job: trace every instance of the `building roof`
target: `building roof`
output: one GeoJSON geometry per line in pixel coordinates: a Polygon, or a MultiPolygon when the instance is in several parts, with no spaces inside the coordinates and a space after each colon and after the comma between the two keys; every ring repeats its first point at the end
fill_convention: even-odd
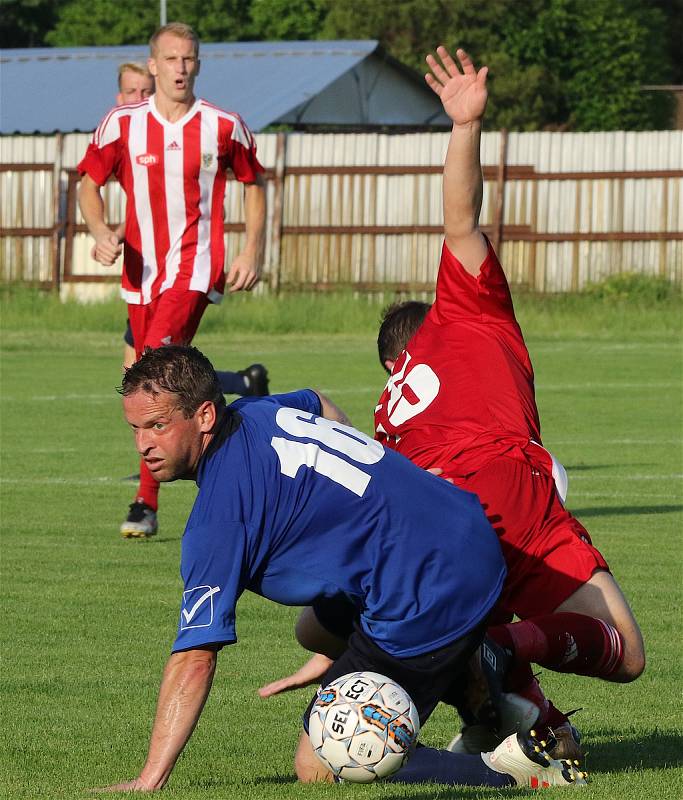
{"type": "MultiPolygon", "coordinates": [[[[201,71],[195,88],[197,95],[224,109],[239,112],[254,131],[279,123],[301,126],[443,126],[449,124],[439,101],[419,76],[386,54],[375,40],[359,41],[254,42],[201,44],[201,71]]],[[[131,61],[146,62],[148,45],[109,47],[5,49],[0,54],[0,133],[45,133],[93,130],[115,101],[118,65],[131,61]]]]}

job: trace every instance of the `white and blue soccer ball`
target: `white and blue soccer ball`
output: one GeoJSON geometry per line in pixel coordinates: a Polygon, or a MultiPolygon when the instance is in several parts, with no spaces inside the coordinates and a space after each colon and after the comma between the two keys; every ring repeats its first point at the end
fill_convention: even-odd
{"type": "Polygon", "coordinates": [[[318,690],[318,696],[310,714],[309,725],[309,737],[315,753],[322,763],[343,781],[365,783],[390,776],[403,766],[415,747],[420,728],[418,713],[410,697],[404,689],[387,677],[374,672],[360,671],[344,675],[325,687],[318,690]]]}

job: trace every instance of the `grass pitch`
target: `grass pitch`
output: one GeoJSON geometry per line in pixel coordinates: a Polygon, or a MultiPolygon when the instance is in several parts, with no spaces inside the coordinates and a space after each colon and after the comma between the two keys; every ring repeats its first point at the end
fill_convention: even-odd
{"type": "MultiPolygon", "coordinates": [[[[178,574],[180,537],[194,494],[194,484],[181,483],[162,487],[159,536],[149,542],[123,541],[117,532],[136,485],[123,479],[138,468],[116,393],[124,308],[118,304],[90,307],[60,306],[36,295],[9,293],[4,297],[2,341],[2,666],[3,744],[0,754],[0,796],[11,798],[87,798],[88,789],[135,776],[144,759],[162,667],[174,637],[182,586],[178,574]]],[[[566,465],[570,481],[568,505],[588,527],[622,585],[643,628],[648,654],[647,671],[635,684],[624,686],[543,671],[544,689],[561,708],[584,708],[574,719],[584,735],[592,781],[581,795],[586,798],[680,798],[683,794],[681,688],[682,491],[680,303],[674,299],[637,303],[589,297],[547,301],[520,298],[516,304],[535,366],[544,442],[566,465]]],[[[201,721],[164,794],[179,798],[384,798],[488,798],[519,795],[521,790],[448,789],[436,786],[299,786],[293,780],[291,763],[301,715],[311,693],[307,689],[263,701],[256,696],[257,686],[298,666],[304,656],[293,641],[292,628],[297,612],[246,594],[238,606],[238,644],[222,651],[213,690],[201,721]]],[[[379,307],[351,298],[276,302],[263,299],[237,306],[233,323],[225,312],[210,311],[195,343],[221,368],[241,368],[258,359],[269,367],[274,392],[314,385],[332,396],[366,432],[385,377],[376,360],[373,335],[379,307]]],[[[458,726],[451,710],[439,708],[422,733],[424,743],[445,745],[458,726]]],[[[549,799],[568,790],[545,790],[549,799]]]]}

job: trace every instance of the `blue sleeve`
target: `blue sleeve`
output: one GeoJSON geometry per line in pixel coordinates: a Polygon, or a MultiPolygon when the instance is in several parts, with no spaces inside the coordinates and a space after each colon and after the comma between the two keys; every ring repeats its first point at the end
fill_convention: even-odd
{"type": "Polygon", "coordinates": [[[221,645],[236,642],[235,619],[235,605],[244,588],[242,577],[246,539],[244,526],[237,522],[222,522],[213,524],[204,524],[188,527],[183,535],[181,561],[181,575],[184,585],[177,636],[171,651],[175,652],[207,645],[221,645]]]}
{"type": "Polygon", "coordinates": [[[282,394],[277,394],[264,397],[245,397],[233,402],[230,407],[238,409],[243,406],[253,402],[268,403],[266,402],[274,403],[280,406],[292,408],[309,412],[318,416],[322,416],[322,405],[319,397],[316,392],[310,389],[303,389],[298,391],[282,394]]]}

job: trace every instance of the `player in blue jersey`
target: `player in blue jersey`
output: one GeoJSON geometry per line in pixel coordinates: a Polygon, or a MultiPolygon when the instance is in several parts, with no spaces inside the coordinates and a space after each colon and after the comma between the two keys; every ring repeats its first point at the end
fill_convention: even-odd
{"type": "MultiPolygon", "coordinates": [[[[226,405],[212,364],[193,347],[169,346],[147,351],[123,378],[122,391],[125,416],[134,433],[136,446],[152,475],[160,482],[194,478],[199,489],[182,541],[181,572],[184,584],[177,636],[163,676],[147,760],[136,780],[108,788],[115,790],[151,790],[163,787],[197,722],[212,685],[219,650],[235,641],[235,605],[245,588],[284,605],[309,605],[318,598],[342,594],[357,606],[360,617],[347,649],[323,678],[325,683],[354,670],[374,670],[397,680],[411,695],[423,724],[441,699],[448,699],[473,651],[482,640],[488,614],[498,598],[506,572],[498,540],[475,495],[458,490],[338,420],[344,418],[333,404],[311,390],[226,405]]],[[[583,780],[569,766],[551,761],[531,738],[512,735],[500,750],[480,757],[419,748],[396,780],[444,780],[451,783],[500,786],[577,783],[583,780]]],[[[294,766],[301,781],[333,779],[316,758],[306,732],[301,735],[294,766]]]]}

